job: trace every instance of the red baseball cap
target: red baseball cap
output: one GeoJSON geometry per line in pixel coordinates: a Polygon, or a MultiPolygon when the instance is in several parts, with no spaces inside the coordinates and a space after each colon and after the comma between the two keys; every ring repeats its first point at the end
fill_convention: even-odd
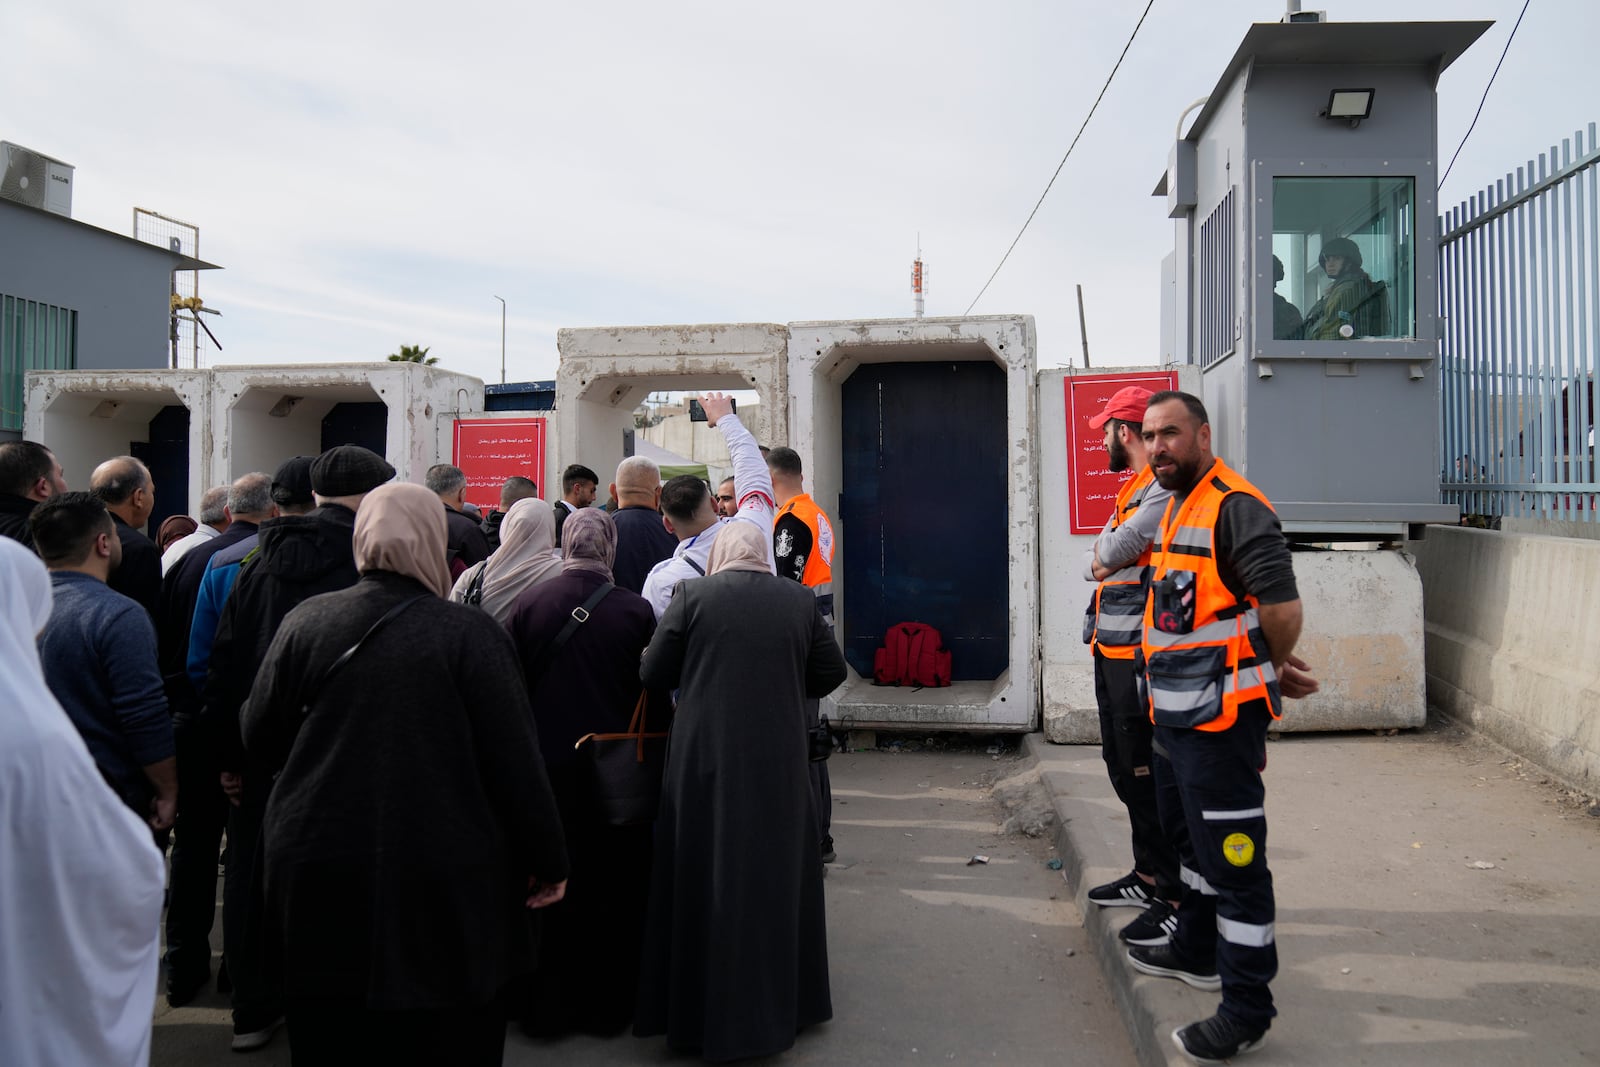
{"type": "Polygon", "coordinates": [[[1109,419],[1117,418],[1137,425],[1141,424],[1150,397],[1154,395],[1152,391],[1138,386],[1127,386],[1116,392],[1108,401],[1102,411],[1089,420],[1090,429],[1100,430],[1109,419]]]}

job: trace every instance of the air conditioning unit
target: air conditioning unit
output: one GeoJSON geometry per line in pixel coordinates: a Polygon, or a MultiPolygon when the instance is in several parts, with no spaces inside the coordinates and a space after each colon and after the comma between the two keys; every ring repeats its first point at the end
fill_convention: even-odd
{"type": "Polygon", "coordinates": [[[73,166],[18,145],[0,141],[0,197],[37,208],[70,217],[73,166]]]}

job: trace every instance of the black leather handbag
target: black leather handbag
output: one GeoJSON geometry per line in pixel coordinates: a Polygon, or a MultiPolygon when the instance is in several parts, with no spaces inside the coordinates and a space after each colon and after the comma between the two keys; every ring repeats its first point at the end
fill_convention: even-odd
{"type": "Polygon", "coordinates": [[[646,732],[648,691],[641,690],[627,731],[620,733],[589,733],[575,742],[580,776],[594,810],[606,824],[614,826],[631,826],[652,822],[657,814],[662,786],[668,734],[646,732]]]}

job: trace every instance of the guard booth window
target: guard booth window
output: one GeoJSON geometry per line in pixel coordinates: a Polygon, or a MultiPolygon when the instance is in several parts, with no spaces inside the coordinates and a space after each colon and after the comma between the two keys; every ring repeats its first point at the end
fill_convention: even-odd
{"type": "Polygon", "coordinates": [[[1336,178],[1273,178],[1273,339],[1344,342],[1363,339],[1408,338],[1415,336],[1415,219],[1413,178],[1344,177],[1336,178]]]}

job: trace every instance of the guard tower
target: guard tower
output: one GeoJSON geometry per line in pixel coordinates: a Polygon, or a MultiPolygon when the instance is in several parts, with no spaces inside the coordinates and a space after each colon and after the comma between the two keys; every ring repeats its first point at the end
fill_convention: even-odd
{"type": "Polygon", "coordinates": [[[1436,190],[1438,185],[1436,84],[1441,73],[1489,28],[1489,22],[1332,23],[1295,13],[1281,23],[1252,25],[1187,134],[1176,143],[1156,192],[1177,222],[1175,251],[1163,268],[1166,361],[1199,365],[1216,452],[1271,497],[1291,538],[1306,541],[1372,541],[1421,535],[1423,523],[1457,521],[1457,507],[1440,504],[1436,190]]]}

